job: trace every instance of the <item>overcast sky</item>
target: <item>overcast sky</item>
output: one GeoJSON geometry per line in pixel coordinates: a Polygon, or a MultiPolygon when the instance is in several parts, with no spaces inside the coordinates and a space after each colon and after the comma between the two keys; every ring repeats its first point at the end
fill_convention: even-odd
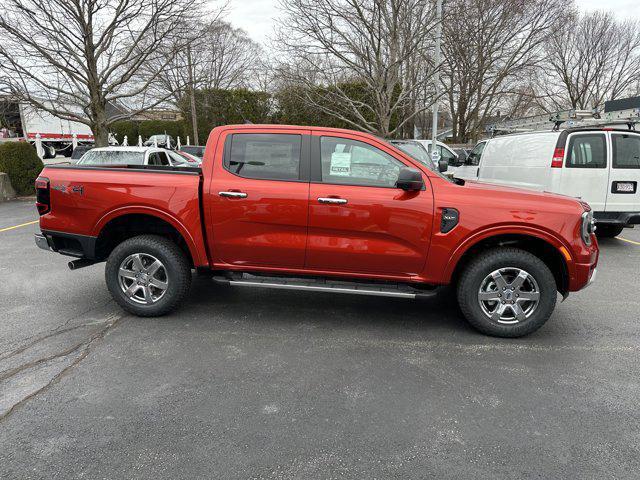
{"type": "MultiPolygon", "coordinates": [[[[273,30],[274,20],[280,14],[277,8],[278,0],[230,0],[228,19],[234,26],[239,27],[248,32],[251,38],[259,42],[265,42],[273,30]]],[[[620,18],[640,18],[640,0],[606,0],[575,0],[580,8],[588,10],[602,9],[606,4],[606,8],[614,10],[620,18]]]]}

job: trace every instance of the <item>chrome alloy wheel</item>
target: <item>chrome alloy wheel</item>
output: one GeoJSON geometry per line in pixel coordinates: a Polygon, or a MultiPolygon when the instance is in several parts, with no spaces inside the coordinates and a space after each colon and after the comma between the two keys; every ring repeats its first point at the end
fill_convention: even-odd
{"type": "Polygon", "coordinates": [[[166,268],[158,259],[151,255],[144,253],[130,255],[124,259],[119,268],[118,277],[120,288],[127,298],[137,303],[150,305],[160,300],[166,292],[169,280],[166,268]]]}
{"type": "Polygon", "coordinates": [[[502,324],[515,324],[523,321],[530,317],[537,308],[540,301],[540,290],[537,282],[534,277],[524,270],[514,267],[506,267],[494,271],[484,278],[478,292],[478,300],[483,312],[493,321],[502,324]]]}

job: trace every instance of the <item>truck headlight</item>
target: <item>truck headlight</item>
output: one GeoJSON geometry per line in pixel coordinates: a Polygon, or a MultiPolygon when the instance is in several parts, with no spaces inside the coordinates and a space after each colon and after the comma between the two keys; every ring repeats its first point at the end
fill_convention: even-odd
{"type": "Polygon", "coordinates": [[[591,211],[585,211],[582,215],[581,232],[581,236],[584,243],[588,246],[590,246],[592,242],[592,235],[596,230],[595,221],[593,215],[591,211]]]}

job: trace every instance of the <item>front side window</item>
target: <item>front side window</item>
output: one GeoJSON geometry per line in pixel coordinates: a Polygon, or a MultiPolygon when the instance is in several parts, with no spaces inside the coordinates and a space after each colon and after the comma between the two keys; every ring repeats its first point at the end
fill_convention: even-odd
{"type": "Polygon", "coordinates": [[[447,149],[441,146],[438,146],[440,151],[441,159],[445,160],[449,163],[453,163],[457,158],[455,154],[451,152],[447,149]]]}
{"type": "Polygon", "coordinates": [[[470,153],[467,159],[466,163],[467,165],[478,166],[484,149],[486,145],[486,142],[483,142],[476,145],[470,153]]]}
{"type": "Polygon", "coordinates": [[[231,145],[229,158],[225,158],[225,168],[235,175],[247,178],[281,180],[298,180],[300,176],[301,143],[301,135],[287,134],[233,134],[231,140],[231,145]]]}
{"type": "Polygon", "coordinates": [[[170,164],[168,158],[164,152],[154,152],[149,154],[148,165],[159,166],[169,166],[170,164]]]}
{"type": "Polygon", "coordinates": [[[606,168],[606,139],[604,134],[582,134],[571,137],[569,144],[566,163],[566,167],[571,168],[606,168]]]}
{"type": "Polygon", "coordinates": [[[613,168],[632,169],[636,169],[640,168],[640,135],[624,134],[612,134],[613,152],[613,168]]]}
{"type": "Polygon", "coordinates": [[[367,143],[349,139],[334,137],[321,137],[321,155],[322,183],[355,185],[360,186],[395,187],[400,169],[404,164],[385,152],[367,143]]]}

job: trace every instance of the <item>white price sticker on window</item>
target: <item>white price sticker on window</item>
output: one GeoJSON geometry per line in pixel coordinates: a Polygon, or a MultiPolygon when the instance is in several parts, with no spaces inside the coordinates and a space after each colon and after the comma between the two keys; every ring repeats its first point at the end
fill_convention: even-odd
{"type": "Polygon", "coordinates": [[[335,152],[331,155],[330,171],[330,175],[335,176],[349,176],[351,172],[351,153],[335,152]]]}

